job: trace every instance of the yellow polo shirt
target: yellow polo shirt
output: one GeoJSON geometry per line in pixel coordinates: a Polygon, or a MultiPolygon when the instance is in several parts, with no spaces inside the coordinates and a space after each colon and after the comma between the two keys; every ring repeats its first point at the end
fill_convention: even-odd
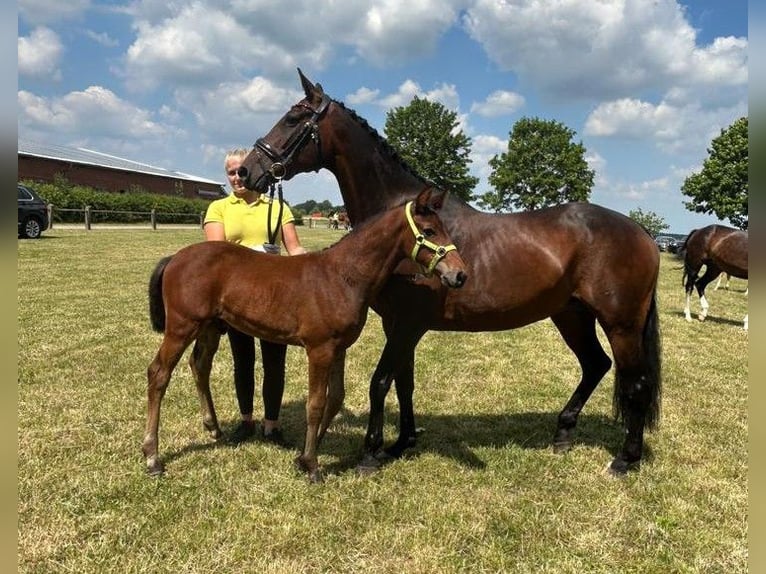
{"type": "MultiPolygon", "coordinates": [[[[224,223],[225,240],[251,248],[254,248],[268,242],[268,233],[267,222],[269,205],[272,200],[262,193],[254,202],[250,204],[232,194],[224,198],[214,201],[210,203],[203,223],[214,222],[224,223]]],[[[271,210],[271,230],[276,229],[279,213],[279,200],[275,198],[271,210]]],[[[288,205],[283,202],[281,226],[293,222],[294,217],[288,205]]],[[[275,241],[278,245],[282,243],[281,227],[275,241]]]]}

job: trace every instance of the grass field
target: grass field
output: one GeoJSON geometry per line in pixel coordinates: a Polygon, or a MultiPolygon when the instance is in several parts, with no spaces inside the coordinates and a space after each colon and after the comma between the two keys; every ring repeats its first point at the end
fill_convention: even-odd
{"type": "MultiPolygon", "coordinates": [[[[162,338],[149,327],[146,292],[149,275],[158,258],[201,238],[201,230],[53,230],[39,240],[18,242],[18,568],[20,572],[302,573],[307,572],[424,573],[436,572],[603,573],[734,573],[747,571],[748,467],[748,338],[740,323],[747,310],[746,282],[734,279],[730,291],[709,291],[710,315],[706,323],[684,321],[680,262],[662,253],[659,303],[664,352],[664,400],[660,429],[647,436],[648,457],[640,470],[619,481],[603,473],[621,443],[621,431],[611,420],[612,371],[597,389],[580,418],[575,449],[564,455],[553,454],[550,444],[557,415],[579,379],[576,363],[549,320],[517,330],[499,333],[427,333],[417,350],[415,406],[418,426],[425,429],[413,454],[369,478],[355,476],[366,426],[368,380],[384,343],[379,319],[373,312],[359,341],[348,351],[346,406],[320,447],[320,460],[328,475],[324,485],[310,485],[291,465],[303,437],[306,361],[301,348],[288,350],[288,382],[282,418],[290,449],[254,442],[237,447],[209,442],[202,428],[194,386],[184,359],[175,373],[163,404],[159,448],[168,469],[160,479],[146,477],[140,448],[145,420],[145,371],[162,338]]],[[[218,414],[226,433],[237,423],[229,346],[223,341],[214,365],[212,386],[218,414]]],[[[301,237],[310,250],[326,246],[343,232],[302,228],[301,237]]],[[[398,412],[393,391],[387,402],[386,439],[394,439],[398,412]]]]}

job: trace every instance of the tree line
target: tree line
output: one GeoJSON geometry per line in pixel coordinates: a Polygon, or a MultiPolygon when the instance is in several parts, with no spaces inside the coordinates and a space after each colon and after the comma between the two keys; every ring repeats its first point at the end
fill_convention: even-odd
{"type": "MultiPolygon", "coordinates": [[[[387,141],[413,170],[426,179],[469,202],[474,202],[483,209],[496,212],[537,209],[572,201],[589,201],[595,174],[585,160],[586,149],[581,141],[575,141],[576,132],[560,122],[533,117],[522,117],[511,128],[506,151],[489,159],[491,171],[488,180],[493,189],[480,195],[473,194],[479,179],[469,174],[472,140],[460,129],[457,114],[439,103],[415,97],[408,105],[394,108],[387,113],[384,130],[387,141]]],[[[741,117],[713,139],[701,170],[686,178],[680,191],[689,198],[683,205],[692,212],[712,214],[740,229],[748,229],[748,117],[741,117]]],[[[627,214],[655,235],[669,228],[662,217],[652,211],[639,208],[627,214]]]]}

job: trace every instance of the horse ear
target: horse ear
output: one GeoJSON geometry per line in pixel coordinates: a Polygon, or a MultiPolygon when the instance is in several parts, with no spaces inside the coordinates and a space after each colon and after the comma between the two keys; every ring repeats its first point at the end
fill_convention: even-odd
{"type": "Polygon", "coordinates": [[[447,193],[446,190],[435,190],[431,195],[429,204],[431,208],[435,211],[440,210],[443,206],[444,201],[447,193]]]}
{"type": "Polygon", "coordinates": [[[314,84],[305,76],[300,68],[297,68],[299,75],[300,80],[305,94],[307,98],[312,98],[314,91],[314,84]]]}
{"type": "Polygon", "coordinates": [[[442,208],[446,192],[447,191],[441,191],[432,186],[428,186],[418,194],[415,204],[417,213],[423,213],[429,211],[437,211],[442,208]]]}

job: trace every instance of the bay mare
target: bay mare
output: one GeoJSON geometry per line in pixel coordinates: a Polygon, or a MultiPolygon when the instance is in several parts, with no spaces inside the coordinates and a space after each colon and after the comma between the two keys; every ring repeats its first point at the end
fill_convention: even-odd
{"type": "Polygon", "coordinates": [[[346,349],[357,340],[366,321],[369,304],[399,262],[409,258],[436,273],[440,285],[458,288],[466,281],[465,266],[436,214],[443,205],[445,193],[427,189],[405,206],[393,207],[354,230],[330,248],[315,253],[286,257],[264,254],[225,241],[203,242],[189,246],[158,262],[148,284],[152,327],[165,336],[147,371],[148,416],[142,448],[149,474],[160,474],[165,470],[158,453],[158,430],[161,403],[173,371],[188,345],[195,343],[189,360],[200,402],[204,427],[215,440],[221,436],[209,384],[211,367],[225,323],[258,338],[305,347],[309,365],[306,413],[307,425],[304,449],[296,462],[314,482],[321,479],[316,450],[330,422],[341,407],[344,396],[343,369],[346,349]]]}
{"type": "MultiPolygon", "coordinates": [[[[640,464],[644,445],[644,428],[654,428],[659,418],[661,387],[661,358],[656,293],[660,254],[652,238],[630,218],[594,204],[574,203],[529,212],[500,215],[479,212],[451,194],[439,214],[466,261],[471,280],[464,290],[444,292],[435,280],[419,276],[401,265],[371,304],[381,317],[387,341],[370,382],[370,412],[361,471],[372,469],[416,444],[413,403],[415,346],[428,330],[489,331],[513,329],[550,317],[581,365],[582,377],[559,416],[552,443],[557,451],[570,449],[578,417],[594,389],[613,364],[597,338],[596,321],[602,327],[610,345],[615,366],[614,413],[624,424],[624,443],[608,467],[613,474],[622,474],[640,464]],[[393,445],[383,449],[383,419],[385,398],[394,379],[400,411],[399,437],[393,445]]],[[[319,84],[314,84],[299,71],[305,98],[293,105],[243,160],[240,175],[250,189],[265,190],[278,179],[288,180],[297,174],[327,168],[336,178],[353,227],[393,205],[416,195],[427,183],[404,164],[385,141],[359,116],[328,96],[319,84]]]]}
{"type": "MultiPolygon", "coordinates": [[[[692,292],[696,288],[699,298],[701,309],[698,318],[703,322],[709,313],[709,303],[705,296],[706,286],[723,273],[739,278],[748,279],[748,232],[717,224],[712,224],[690,232],[680,250],[684,260],[683,282],[686,294],[684,313],[687,321],[692,321],[690,303],[692,292]],[[702,266],[706,266],[704,274],[699,276],[702,266]]],[[[743,329],[748,330],[748,314],[743,319],[743,329]]]]}

